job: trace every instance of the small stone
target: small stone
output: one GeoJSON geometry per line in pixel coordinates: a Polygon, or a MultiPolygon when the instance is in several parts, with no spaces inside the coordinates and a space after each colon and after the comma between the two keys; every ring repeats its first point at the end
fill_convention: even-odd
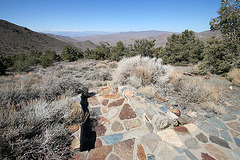
{"type": "Polygon", "coordinates": [[[137,147],[137,156],[139,159],[140,160],[147,160],[146,155],[144,149],[141,144],[138,144],[137,147]]]}
{"type": "Polygon", "coordinates": [[[80,126],[81,125],[76,125],[74,126],[68,126],[68,129],[73,133],[79,130],[80,126]]]}
{"type": "Polygon", "coordinates": [[[186,157],[184,156],[177,156],[172,159],[173,160],[186,160],[186,157]]]}
{"type": "Polygon", "coordinates": [[[95,148],[101,147],[102,146],[102,142],[98,137],[95,142],[95,148]]]}
{"type": "Polygon", "coordinates": [[[150,104],[152,104],[152,101],[150,99],[146,98],[145,97],[145,101],[150,104]]]}
{"type": "Polygon", "coordinates": [[[184,125],[188,130],[190,133],[196,132],[195,131],[199,128],[194,124],[191,123],[184,125]]]}
{"type": "Polygon", "coordinates": [[[100,159],[104,160],[107,156],[112,150],[112,146],[110,145],[106,145],[108,146],[104,146],[100,147],[90,150],[88,158],[89,160],[94,159],[96,159],[96,156],[99,160],[100,159]]]}
{"type": "Polygon", "coordinates": [[[240,134],[233,130],[230,130],[230,132],[233,136],[234,137],[238,137],[240,134]]]}
{"type": "Polygon", "coordinates": [[[191,110],[186,114],[190,117],[195,118],[197,117],[197,113],[195,111],[191,111],[191,110]]]}
{"type": "Polygon", "coordinates": [[[211,125],[205,122],[198,122],[196,123],[197,127],[198,127],[203,131],[208,134],[213,135],[219,136],[218,130],[211,125]]]}
{"type": "Polygon", "coordinates": [[[167,113],[168,109],[168,107],[166,106],[161,106],[163,107],[159,107],[159,108],[162,112],[167,113]]]}
{"type": "Polygon", "coordinates": [[[239,138],[235,138],[234,136],[234,140],[237,146],[240,147],[240,139],[239,138]]]}
{"type": "Polygon", "coordinates": [[[111,154],[108,158],[108,160],[121,160],[119,157],[113,154],[111,154]]]}
{"type": "Polygon", "coordinates": [[[185,145],[188,149],[192,149],[196,150],[200,148],[201,148],[198,143],[198,141],[194,138],[188,138],[190,139],[186,139],[184,143],[185,143],[185,145]]]}
{"type": "Polygon", "coordinates": [[[210,79],[210,76],[205,76],[202,78],[206,79],[210,79]]]}
{"type": "Polygon", "coordinates": [[[236,115],[230,114],[223,114],[225,115],[221,115],[218,117],[224,121],[231,121],[236,119],[238,117],[236,115]]]}
{"type": "Polygon", "coordinates": [[[124,101],[124,98],[120,99],[109,104],[108,107],[117,107],[122,105],[124,101]]]}
{"type": "Polygon", "coordinates": [[[206,153],[201,153],[202,160],[215,160],[215,159],[206,153]]]}
{"type": "Polygon", "coordinates": [[[144,113],[145,113],[145,110],[141,108],[136,108],[135,111],[140,118],[142,118],[144,113]]]}
{"type": "Polygon", "coordinates": [[[156,113],[153,108],[152,106],[148,106],[147,111],[146,109],[146,114],[149,119],[152,120],[153,117],[156,113]]]}
{"type": "Polygon", "coordinates": [[[98,117],[97,118],[101,125],[102,124],[110,124],[110,121],[104,117],[102,116],[98,117]]]}
{"type": "Polygon", "coordinates": [[[194,156],[196,155],[194,155],[189,151],[190,150],[184,149],[185,154],[192,160],[199,160],[194,156]]]}
{"type": "Polygon", "coordinates": [[[177,120],[180,124],[185,125],[183,124],[188,124],[189,122],[185,119],[181,117],[180,116],[177,120]]]}
{"type": "Polygon", "coordinates": [[[103,113],[107,113],[108,111],[108,107],[103,107],[101,108],[102,112],[103,113]]]}
{"type": "Polygon", "coordinates": [[[114,144],[114,150],[121,158],[125,160],[129,160],[133,159],[133,152],[135,140],[133,139],[130,139],[114,144]]]}
{"type": "Polygon", "coordinates": [[[234,112],[235,114],[240,115],[240,110],[238,110],[234,112]]]}
{"type": "Polygon", "coordinates": [[[152,153],[156,148],[160,139],[159,136],[153,133],[146,135],[141,137],[140,140],[141,138],[141,144],[142,144],[148,148],[152,153]]]}
{"type": "Polygon", "coordinates": [[[111,129],[115,132],[120,131],[124,129],[121,123],[117,121],[113,121],[115,122],[113,123],[111,129]]]}
{"type": "Polygon", "coordinates": [[[106,131],[106,127],[104,125],[100,125],[98,126],[93,129],[96,133],[97,138],[99,136],[103,136],[104,135],[106,131]]]}
{"type": "Polygon", "coordinates": [[[131,91],[127,89],[125,90],[124,91],[124,95],[129,98],[134,96],[134,93],[131,91]]]}
{"type": "Polygon", "coordinates": [[[100,105],[100,103],[97,98],[96,96],[91,96],[93,97],[88,98],[88,102],[91,106],[95,106],[100,105]]]}
{"type": "Polygon", "coordinates": [[[122,120],[127,119],[131,119],[136,117],[136,113],[134,112],[132,108],[129,104],[125,104],[122,109],[119,115],[119,118],[122,120]]]}
{"type": "Polygon", "coordinates": [[[167,142],[173,145],[178,147],[182,147],[183,145],[183,144],[179,137],[173,130],[169,129],[165,129],[165,130],[158,132],[158,134],[162,140],[167,142]]]}
{"type": "Polygon", "coordinates": [[[220,145],[220,146],[225,147],[231,149],[229,146],[228,142],[227,144],[227,141],[224,140],[215,136],[209,135],[209,140],[213,143],[220,145]]]}
{"type": "Polygon", "coordinates": [[[155,122],[155,126],[157,130],[158,131],[159,131],[166,128],[170,126],[169,120],[167,119],[165,119],[157,118],[155,122]]]}
{"type": "Polygon", "coordinates": [[[178,147],[174,146],[174,149],[180,154],[181,154],[185,151],[183,149],[178,147]]]}
{"type": "Polygon", "coordinates": [[[154,129],[152,124],[148,122],[146,122],[146,125],[148,129],[150,132],[151,133],[153,133],[153,129],[154,129]]]}
{"type": "Polygon", "coordinates": [[[217,159],[220,160],[228,160],[228,159],[224,152],[223,152],[219,149],[215,147],[211,144],[205,144],[204,147],[207,151],[217,159]]]}
{"type": "Polygon", "coordinates": [[[180,108],[181,110],[185,110],[186,108],[184,105],[180,105],[180,108]]]}
{"type": "Polygon", "coordinates": [[[109,101],[108,99],[104,99],[102,102],[102,105],[107,106],[107,105],[109,101]]]}
{"type": "Polygon", "coordinates": [[[220,132],[221,137],[230,142],[233,142],[230,136],[227,131],[223,130],[218,131],[220,132]]]}
{"type": "Polygon", "coordinates": [[[229,122],[231,123],[227,123],[227,125],[236,131],[240,132],[240,123],[238,122],[229,122]]]}
{"type": "Polygon", "coordinates": [[[118,134],[109,135],[102,138],[105,142],[107,144],[105,145],[110,145],[120,142],[123,138],[123,134],[122,133],[118,133],[118,134]]]}
{"type": "Polygon", "coordinates": [[[109,110],[107,116],[108,119],[112,118],[116,116],[118,114],[119,110],[118,108],[112,108],[110,109],[109,110]]]}
{"type": "Polygon", "coordinates": [[[225,129],[223,130],[228,130],[228,128],[223,122],[218,119],[214,118],[210,118],[208,119],[207,119],[209,123],[218,128],[225,129]]]}
{"type": "Polygon", "coordinates": [[[207,143],[208,142],[208,138],[202,133],[199,133],[199,134],[195,136],[198,140],[204,143],[207,143]]]}
{"type": "Polygon", "coordinates": [[[139,138],[150,133],[148,129],[144,128],[137,128],[139,129],[135,129],[124,133],[124,139],[126,139],[139,138]]]}
{"type": "Polygon", "coordinates": [[[176,109],[171,109],[169,110],[177,116],[180,117],[180,110],[176,109]]]}
{"type": "Polygon", "coordinates": [[[150,155],[148,154],[147,156],[148,160],[155,160],[155,156],[154,155],[150,155]]]}
{"type": "Polygon", "coordinates": [[[104,98],[111,99],[116,99],[120,98],[120,95],[118,94],[108,94],[104,96],[104,98]]]}
{"type": "Polygon", "coordinates": [[[163,102],[167,101],[167,99],[163,97],[161,97],[156,91],[155,96],[158,100],[159,100],[163,102]]]}
{"type": "Polygon", "coordinates": [[[179,117],[175,115],[175,114],[170,111],[167,111],[167,115],[170,117],[172,117],[170,118],[174,120],[174,121],[179,118],[179,117]]]}
{"type": "Polygon", "coordinates": [[[187,128],[183,126],[176,126],[178,127],[174,127],[174,130],[177,132],[184,134],[190,134],[187,128]]]}
{"type": "Polygon", "coordinates": [[[72,139],[71,146],[69,146],[73,149],[77,149],[80,148],[80,140],[75,136],[73,136],[73,141],[72,139]]]}
{"type": "Polygon", "coordinates": [[[140,120],[138,119],[131,119],[133,120],[124,121],[124,125],[127,130],[131,130],[129,129],[140,127],[142,124],[140,120]]]}

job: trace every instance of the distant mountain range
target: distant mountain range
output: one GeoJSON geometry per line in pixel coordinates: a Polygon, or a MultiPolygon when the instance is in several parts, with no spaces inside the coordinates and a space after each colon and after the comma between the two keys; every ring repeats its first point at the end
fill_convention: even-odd
{"type": "Polygon", "coordinates": [[[43,31],[43,33],[48,34],[60,35],[65,36],[72,37],[70,38],[74,37],[87,36],[98,35],[111,34],[112,32],[94,31],[43,31]]]}
{"type": "MultiPolygon", "coordinates": [[[[111,45],[115,45],[117,41],[122,41],[126,45],[133,44],[135,40],[141,39],[145,38],[149,40],[154,39],[156,40],[154,47],[165,46],[168,37],[169,37],[173,34],[181,34],[176,32],[160,31],[154,30],[146,31],[142,31],[134,32],[136,31],[129,32],[125,32],[99,35],[71,37],[69,36],[50,34],[51,33],[46,34],[35,32],[25,27],[22,27],[6,21],[4,20],[0,20],[0,53],[7,54],[11,54],[28,52],[30,50],[39,50],[43,52],[47,50],[53,50],[60,54],[64,46],[68,44],[72,45],[78,48],[84,49],[88,48],[94,50],[101,41],[107,42],[111,45]]],[[[220,36],[220,32],[203,31],[203,32],[196,33],[196,37],[206,42],[211,36],[220,36]]]]}

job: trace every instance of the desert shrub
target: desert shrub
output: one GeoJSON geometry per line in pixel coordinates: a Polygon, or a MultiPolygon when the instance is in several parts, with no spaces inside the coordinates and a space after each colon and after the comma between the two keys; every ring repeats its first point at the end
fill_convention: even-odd
{"type": "Polygon", "coordinates": [[[139,88],[139,87],[152,84],[153,85],[158,89],[162,89],[162,88],[166,87],[166,84],[169,79],[169,75],[170,75],[172,71],[172,67],[168,66],[163,66],[162,64],[162,60],[160,59],[145,57],[141,57],[140,55],[134,57],[122,59],[119,63],[115,73],[114,74],[114,82],[121,85],[129,84],[135,87],[135,88],[139,88]]]}
{"type": "Polygon", "coordinates": [[[60,59],[62,58],[58,55],[57,55],[55,51],[46,51],[45,53],[41,58],[41,65],[45,68],[53,65],[54,62],[62,60],[60,59]]]}
{"type": "Polygon", "coordinates": [[[67,126],[72,120],[69,118],[72,111],[69,105],[69,100],[60,100],[62,101],[49,103],[45,101],[33,101],[26,106],[19,110],[16,109],[15,106],[9,106],[5,109],[1,108],[0,131],[0,159],[63,159],[69,159],[72,154],[69,147],[71,142],[71,133],[67,130],[67,126]]]}
{"type": "Polygon", "coordinates": [[[226,110],[223,106],[216,103],[212,101],[205,101],[207,102],[202,102],[201,105],[201,107],[207,110],[213,111],[213,112],[221,114],[225,114],[226,112],[226,110]]]}
{"type": "Polygon", "coordinates": [[[83,58],[83,54],[81,50],[79,50],[75,47],[70,46],[72,45],[67,45],[65,46],[64,46],[61,56],[61,57],[64,61],[71,62],[75,61],[81,58],[83,58]]]}
{"type": "Polygon", "coordinates": [[[156,90],[153,86],[149,85],[145,85],[147,86],[143,86],[139,88],[138,89],[138,93],[140,93],[144,95],[144,96],[148,98],[152,98],[155,97],[156,90]]]}
{"type": "Polygon", "coordinates": [[[228,73],[227,74],[235,85],[238,86],[240,86],[240,69],[235,68],[228,73]]]}
{"type": "Polygon", "coordinates": [[[6,66],[4,63],[2,58],[0,54],[0,75],[4,75],[7,67],[6,66]]]}

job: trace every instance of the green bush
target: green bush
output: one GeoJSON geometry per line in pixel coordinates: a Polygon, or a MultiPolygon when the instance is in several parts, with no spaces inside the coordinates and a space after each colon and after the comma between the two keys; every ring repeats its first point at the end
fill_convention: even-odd
{"type": "Polygon", "coordinates": [[[199,61],[203,59],[202,55],[204,47],[204,43],[198,39],[195,38],[195,32],[186,30],[179,35],[174,34],[169,38],[166,44],[166,47],[161,49],[159,55],[160,58],[162,58],[164,64],[184,65],[186,65],[190,63],[196,64],[199,61]]]}
{"type": "Polygon", "coordinates": [[[83,58],[83,54],[81,50],[79,50],[75,47],[70,46],[72,45],[67,45],[65,46],[64,46],[61,56],[61,57],[64,61],[71,62],[75,61],[81,58],[83,58]]]}
{"type": "Polygon", "coordinates": [[[45,68],[53,65],[54,62],[62,60],[60,59],[62,58],[58,55],[57,55],[55,51],[46,51],[45,53],[41,58],[41,65],[45,68]]]}
{"type": "Polygon", "coordinates": [[[1,54],[0,56],[0,75],[4,75],[7,67],[5,65],[2,58],[1,59],[1,54]]]}

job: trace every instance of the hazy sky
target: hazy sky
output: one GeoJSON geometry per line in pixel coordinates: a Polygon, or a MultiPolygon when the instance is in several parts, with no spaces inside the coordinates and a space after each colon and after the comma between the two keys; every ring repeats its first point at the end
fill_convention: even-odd
{"type": "Polygon", "coordinates": [[[62,30],[98,31],[108,31],[112,32],[127,31],[155,30],[166,31],[172,31],[181,32],[187,29],[198,32],[202,31],[209,30],[209,20],[218,16],[217,11],[219,9],[221,0],[0,0],[0,18],[9,21],[18,25],[24,26],[35,31],[62,30]]]}

